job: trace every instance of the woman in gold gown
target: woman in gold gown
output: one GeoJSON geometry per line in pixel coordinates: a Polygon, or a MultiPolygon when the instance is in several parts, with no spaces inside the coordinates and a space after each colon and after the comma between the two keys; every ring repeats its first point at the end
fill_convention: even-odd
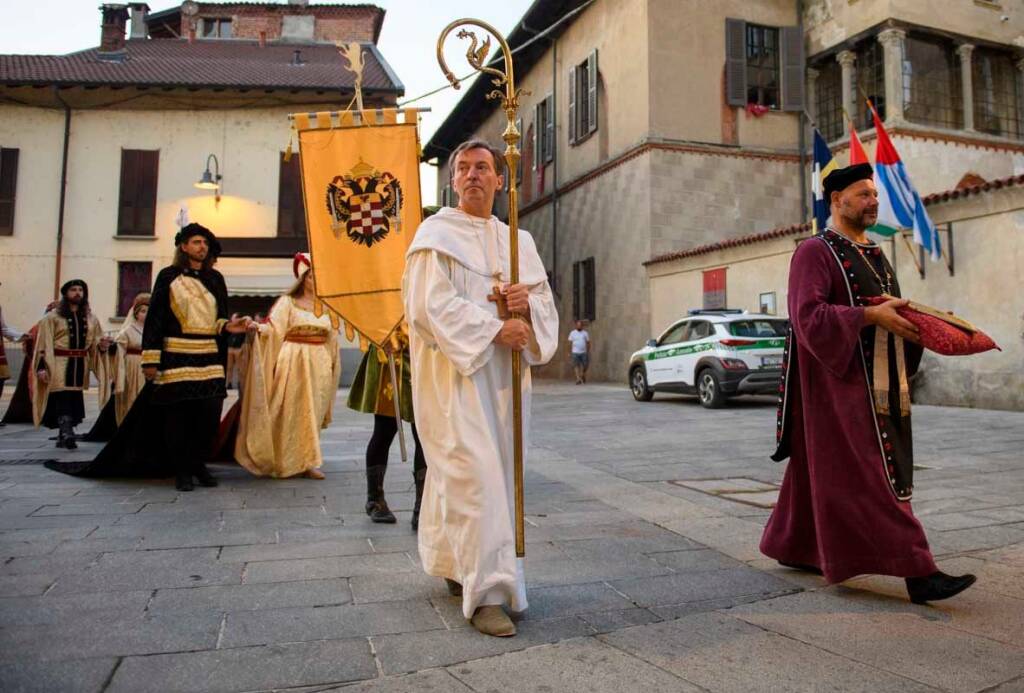
{"type": "Polygon", "coordinates": [[[304,255],[295,262],[296,285],[273,305],[266,324],[253,323],[248,345],[250,353],[245,375],[239,429],[235,444],[235,460],[254,475],[282,478],[302,475],[314,479],[325,478],[321,471],[320,430],[329,425],[340,376],[339,338],[326,312],[318,318],[314,312],[315,292],[308,257],[304,255]]]}
{"type": "Polygon", "coordinates": [[[146,381],[142,371],[141,361],[142,357],[142,334],[150,299],[150,293],[141,293],[134,299],[131,311],[131,319],[127,320],[114,341],[117,346],[114,356],[114,394],[116,422],[120,426],[146,381]]]}

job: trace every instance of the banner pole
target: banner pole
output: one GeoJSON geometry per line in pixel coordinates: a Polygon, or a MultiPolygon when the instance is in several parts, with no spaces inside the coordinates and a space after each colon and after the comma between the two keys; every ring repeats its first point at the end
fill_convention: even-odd
{"type": "Polygon", "coordinates": [[[388,362],[392,387],[393,399],[402,463],[407,462],[407,452],[406,441],[404,435],[404,427],[401,415],[400,396],[399,383],[396,374],[396,367],[393,353],[389,350],[387,353],[388,362]]]}

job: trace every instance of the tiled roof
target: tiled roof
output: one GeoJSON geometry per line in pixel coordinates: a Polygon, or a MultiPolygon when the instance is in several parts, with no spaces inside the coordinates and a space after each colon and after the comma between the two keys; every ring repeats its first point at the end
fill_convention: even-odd
{"type": "Polygon", "coordinates": [[[992,190],[997,190],[1006,187],[1024,185],[1024,175],[1018,175],[987,182],[977,185],[959,188],[931,194],[922,198],[923,201],[926,205],[938,203],[969,196],[992,190]]]}
{"type": "Polygon", "coordinates": [[[780,227],[766,232],[739,237],[675,252],[663,254],[652,258],[642,263],[646,266],[708,253],[728,248],[752,244],[798,234],[809,232],[812,226],[808,223],[780,227]]]}
{"type": "MultiPolygon", "coordinates": [[[[776,228],[766,232],[739,237],[656,256],[644,262],[644,266],[652,265],[705,254],[729,248],[754,244],[775,239],[809,232],[812,227],[809,223],[776,228]]],[[[931,194],[922,198],[925,205],[930,205],[1008,187],[1024,185],[1024,174],[987,182],[979,185],[949,190],[943,192],[931,194]]]]}
{"type": "MultiPolygon", "coordinates": [[[[335,47],[327,44],[295,44],[269,42],[261,48],[256,41],[232,40],[198,40],[192,43],[177,39],[141,39],[127,41],[124,59],[119,62],[101,58],[96,48],[61,56],[0,55],[0,85],[164,86],[202,88],[221,88],[351,90],[354,86],[353,74],[343,67],[344,63],[335,47]],[[303,65],[292,64],[295,50],[300,50],[303,65]]],[[[402,92],[402,86],[374,46],[367,44],[363,90],[402,92]]]]}

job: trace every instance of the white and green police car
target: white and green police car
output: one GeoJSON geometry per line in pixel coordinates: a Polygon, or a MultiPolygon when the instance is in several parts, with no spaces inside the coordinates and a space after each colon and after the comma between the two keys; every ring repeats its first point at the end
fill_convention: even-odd
{"type": "Polygon", "coordinates": [[[770,394],[778,392],[782,371],[782,364],[788,321],[779,317],[736,310],[707,311],[695,310],[686,317],[675,322],[657,339],[648,340],[646,347],[632,354],[629,365],[629,380],[633,396],[639,401],[650,401],[655,392],[697,394],[702,405],[708,408],[723,407],[729,397],[742,394],[770,394]]]}

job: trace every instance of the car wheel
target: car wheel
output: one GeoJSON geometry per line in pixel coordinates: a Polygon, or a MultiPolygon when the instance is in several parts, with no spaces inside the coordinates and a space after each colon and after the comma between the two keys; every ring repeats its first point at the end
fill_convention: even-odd
{"type": "Polygon", "coordinates": [[[697,379],[697,389],[700,402],[703,407],[711,409],[720,408],[724,406],[726,402],[726,395],[722,392],[717,375],[710,368],[706,368],[699,373],[697,379]]]}
{"type": "Polygon", "coordinates": [[[653,397],[653,392],[648,386],[644,367],[640,366],[632,370],[630,376],[630,383],[632,394],[636,400],[645,402],[650,401],[653,397]]]}

